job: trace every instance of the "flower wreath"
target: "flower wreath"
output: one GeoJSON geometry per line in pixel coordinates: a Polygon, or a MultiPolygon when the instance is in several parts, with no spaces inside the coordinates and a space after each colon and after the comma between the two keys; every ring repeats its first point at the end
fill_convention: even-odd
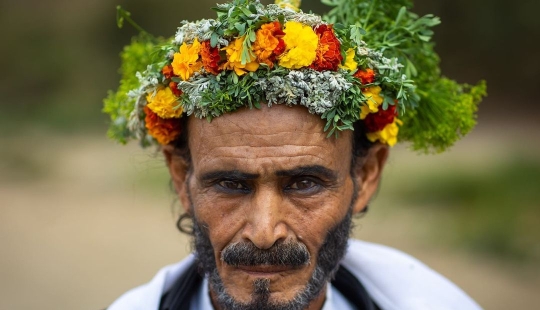
{"type": "MultiPolygon", "coordinates": [[[[242,107],[259,108],[261,103],[272,104],[301,105],[327,122],[324,131],[330,136],[344,130],[352,130],[355,122],[364,121],[368,139],[393,146],[401,135],[417,149],[442,151],[474,126],[476,106],[485,94],[484,82],[473,87],[440,77],[437,57],[429,40],[433,33],[429,28],[439,23],[438,18],[428,15],[420,18],[399,5],[396,18],[390,20],[384,13],[404,1],[324,0],[335,8],[324,18],[297,10],[300,1],[281,1],[265,6],[255,0],[234,0],[216,7],[217,18],[182,23],[173,39],[165,40],[151,36],[143,31],[123,52],[122,78],[119,90],[106,98],[104,111],[111,115],[112,123],[108,134],[122,143],[133,137],[146,146],[156,143],[163,145],[173,142],[181,132],[179,118],[191,115],[209,120],[242,107]],[[363,20],[347,12],[365,12],[363,20]],[[364,21],[364,25],[356,23],[345,24],[355,19],[364,21]]],[[[119,27],[125,20],[140,28],[131,19],[129,13],[119,8],[118,13],[119,27]]]]}

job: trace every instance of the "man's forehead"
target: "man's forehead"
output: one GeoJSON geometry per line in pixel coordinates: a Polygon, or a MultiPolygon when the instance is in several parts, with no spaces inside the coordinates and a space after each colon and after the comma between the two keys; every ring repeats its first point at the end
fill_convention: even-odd
{"type": "Polygon", "coordinates": [[[226,133],[238,131],[251,130],[261,133],[266,133],[271,134],[276,132],[275,128],[278,127],[279,130],[288,129],[295,131],[302,130],[307,133],[324,135],[323,128],[324,122],[319,116],[309,113],[305,107],[297,106],[275,105],[269,107],[263,103],[260,109],[255,109],[243,108],[231,113],[228,113],[216,118],[209,122],[192,117],[191,122],[197,130],[211,131],[210,135],[221,132],[226,133]]]}
{"type": "Polygon", "coordinates": [[[259,147],[265,146],[270,147],[283,145],[287,142],[295,142],[302,143],[307,139],[317,145],[323,145],[327,147],[340,148],[346,147],[351,141],[350,132],[341,132],[339,139],[334,136],[328,137],[323,129],[325,123],[319,116],[309,113],[305,107],[296,106],[275,105],[271,107],[264,105],[259,109],[244,109],[215,118],[210,122],[192,116],[189,123],[189,138],[191,148],[206,144],[200,142],[209,142],[228,147],[242,146],[259,147]],[[257,136],[257,141],[245,139],[251,136],[257,136]],[[284,140],[274,139],[277,135],[287,139],[284,140]]]}
{"type": "Polygon", "coordinates": [[[350,159],[351,149],[351,132],[344,132],[338,137],[327,137],[323,130],[324,124],[320,117],[309,113],[305,107],[289,107],[280,105],[269,107],[264,106],[260,109],[246,109],[216,118],[210,122],[194,118],[190,119],[189,126],[189,141],[191,154],[195,164],[206,165],[237,165],[241,164],[274,165],[279,164],[284,170],[303,164],[334,165],[334,161],[350,159]]]}

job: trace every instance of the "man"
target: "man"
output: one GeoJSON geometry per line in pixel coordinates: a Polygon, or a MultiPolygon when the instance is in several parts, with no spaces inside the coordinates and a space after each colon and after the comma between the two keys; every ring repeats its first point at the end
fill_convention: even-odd
{"type": "Polygon", "coordinates": [[[349,239],[352,216],[363,212],[376,190],[391,146],[397,140],[399,110],[416,104],[416,89],[400,71],[398,62],[368,48],[365,43],[346,36],[313,15],[295,12],[286,3],[285,8],[238,0],[218,7],[218,20],[183,24],[172,43],[162,45],[164,61],[138,75],[138,88],[130,94],[136,101],[124,131],[146,143],[160,143],[175,188],[185,212],[178,223],[185,230],[182,219],[191,219],[195,253],[182,262],[162,269],[151,282],[127,293],[110,306],[110,310],[133,309],[340,309],[481,309],[478,305],[456,286],[415,259],[390,248],[349,239]]]}

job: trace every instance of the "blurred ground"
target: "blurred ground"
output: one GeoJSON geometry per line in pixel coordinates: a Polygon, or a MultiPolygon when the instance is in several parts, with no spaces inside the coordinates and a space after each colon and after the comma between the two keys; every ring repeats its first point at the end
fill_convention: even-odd
{"type": "MultiPolygon", "coordinates": [[[[123,147],[106,140],[102,135],[71,135],[53,136],[37,132],[30,132],[22,136],[3,140],[1,155],[0,182],[0,309],[41,310],[76,309],[102,309],[127,289],[148,281],[161,266],[178,261],[189,252],[189,240],[175,229],[176,212],[161,159],[150,151],[142,151],[135,145],[123,147]]],[[[526,262],[502,260],[492,255],[480,254],[454,246],[432,228],[445,221],[435,204],[432,208],[413,208],[392,195],[396,187],[420,175],[449,168],[463,167],[479,173],[491,169],[501,160],[506,160],[517,152],[539,158],[539,145],[524,144],[517,138],[526,134],[538,137],[539,127],[531,127],[509,130],[482,126],[447,154],[436,156],[418,156],[399,147],[394,150],[383,181],[383,187],[367,216],[357,221],[355,236],[360,239],[387,244],[412,254],[454,281],[487,309],[535,309],[540,301],[540,265],[538,261],[526,262]],[[522,147],[508,144],[519,143],[522,147]]]]}

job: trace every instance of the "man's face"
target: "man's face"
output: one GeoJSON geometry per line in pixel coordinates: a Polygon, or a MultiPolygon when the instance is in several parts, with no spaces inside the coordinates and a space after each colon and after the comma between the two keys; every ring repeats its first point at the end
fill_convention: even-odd
{"type": "MultiPolygon", "coordinates": [[[[175,185],[185,209],[192,213],[198,229],[214,251],[200,251],[199,255],[212,256],[221,284],[227,295],[236,302],[244,304],[252,303],[261,290],[265,292],[266,303],[284,304],[298,297],[313,278],[323,243],[328,240],[329,232],[343,226],[347,216],[362,209],[368,196],[353,202],[355,186],[351,172],[351,131],[341,132],[339,138],[327,138],[323,130],[324,123],[319,116],[310,115],[304,107],[288,107],[279,105],[259,110],[243,110],[214,119],[211,123],[194,118],[189,121],[189,142],[192,160],[191,172],[178,172],[180,165],[169,164],[175,185]],[[289,254],[293,257],[280,259],[289,254]]],[[[363,173],[354,179],[361,190],[363,173]]],[[[213,285],[212,296],[215,302],[217,288],[213,285]]],[[[319,300],[324,302],[324,295],[319,295],[319,300]]]]}

